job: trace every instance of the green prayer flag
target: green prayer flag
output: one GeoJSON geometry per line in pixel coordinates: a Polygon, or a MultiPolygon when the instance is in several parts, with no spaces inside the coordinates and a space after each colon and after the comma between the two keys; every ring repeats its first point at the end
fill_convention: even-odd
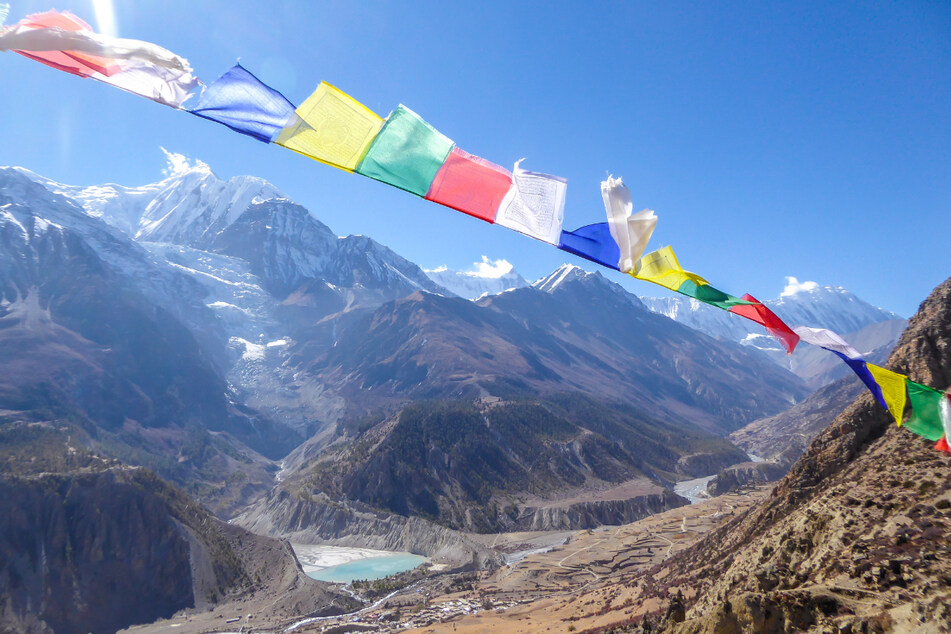
{"type": "Polygon", "coordinates": [[[426,195],[437,173],[447,158],[454,145],[452,141],[440,133],[409,109],[400,104],[390,115],[355,171],[360,174],[391,185],[422,197],[426,195]]]}
{"type": "Polygon", "coordinates": [[[943,426],[939,410],[941,398],[945,398],[943,393],[926,386],[908,380],[907,384],[909,399],[911,403],[912,411],[910,419],[904,423],[903,427],[922,437],[932,441],[938,441],[944,434],[943,426]]]}
{"type": "Polygon", "coordinates": [[[678,288],[677,292],[724,310],[729,310],[731,307],[739,305],[750,305],[754,302],[747,301],[725,293],[707,284],[699,285],[691,279],[685,279],[678,288]]]}

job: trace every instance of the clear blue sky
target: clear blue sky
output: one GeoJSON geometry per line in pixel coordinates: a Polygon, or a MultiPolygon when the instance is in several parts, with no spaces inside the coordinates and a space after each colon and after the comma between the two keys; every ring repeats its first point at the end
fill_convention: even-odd
{"type": "MultiPolygon", "coordinates": [[[[525,167],[569,178],[566,229],[605,219],[598,185],[607,172],[625,178],[637,208],[651,207],[661,218],[651,246],[673,245],[683,264],[726,292],[777,297],[787,276],[847,287],[870,302],[909,317],[930,290],[949,275],[948,226],[951,192],[951,3],[703,2],[694,3],[290,2],[117,0],[114,9],[117,35],[155,42],[189,59],[199,77],[210,83],[236,60],[298,104],[324,79],[335,84],[383,116],[402,101],[465,149],[507,166],[526,156],[525,167]]],[[[159,147],[206,161],[221,178],[248,173],[267,178],[340,234],[366,233],[424,267],[466,268],[483,255],[510,260],[527,279],[540,276],[574,257],[365,178],[351,175],[90,80],[80,80],[8,52],[0,55],[0,164],[19,165],[68,184],[142,184],[160,179],[165,162],[159,147]]],[[[8,22],[51,7],[71,10],[97,27],[92,0],[12,0],[8,22]]],[[[663,290],[604,270],[639,295],[663,295],[663,290]]]]}

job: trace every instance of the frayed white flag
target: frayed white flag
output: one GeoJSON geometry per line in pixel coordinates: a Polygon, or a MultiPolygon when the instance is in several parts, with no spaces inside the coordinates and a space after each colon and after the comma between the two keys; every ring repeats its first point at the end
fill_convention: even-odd
{"type": "Polygon", "coordinates": [[[629,190],[623,183],[621,178],[615,179],[611,176],[601,184],[601,190],[607,215],[610,233],[618,245],[620,252],[618,267],[621,272],[628,273],[633,270],[635,264],[645,251],[657,223],[657,218],[652,210],[648,209],[632,214],[633,207],[629,190]]]}

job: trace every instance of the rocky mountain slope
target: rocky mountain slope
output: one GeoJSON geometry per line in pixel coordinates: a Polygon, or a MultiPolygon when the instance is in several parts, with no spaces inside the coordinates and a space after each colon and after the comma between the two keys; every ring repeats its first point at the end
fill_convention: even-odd
{"type": "MultiPolygon", "coordinates": [[[[683,632],[786,631],[827,628],[839,631],[947,631],[951,593],[951,547],[947,537],[951,522],[951,475],[946,454],[934,450],[932,443],[895,427],[894,420],[867,395],[862,395],[821,433],[767,500],[671,560],[643,581],[647,596],[682,589],[687,600],[686,621],[676,617],[665,622],[664,631],[683,632]]],[[[943,388],[951,382],[951,283],[949,279],[935,290],[912,319],[889,360],[888,367],[922,383],[943,388]]]]}
{"type": "Polygon", "coordinates": [[[147,623],[185,609],[206,610],[217,604],[259,596],[284,597],[281,608],[309,612],[328,610],[334,600],[343,607],[349,599],[337,597],[303,574],[288,544],[252,534],[214,519],[202,506],[144,469],[125,467],[75,448],[68,451],[46,451],[39,455],[17,455],[16,446],[28,436],[44,435],[49,442],[57,436],[53,431],[35,427],[19,430],[21,438],[11,438],[11,429],[5,427],[3,449],[0,454],[5,473],[0,474],[0,586],[0,630],[22,632],[109,632],[138,623],[147,623]]]}
{"type": "Polygon", "coordinates": [[[264,456],[281,457],[302,440],[295,432],[243,406],[219,371],[218,356],[207,342],[219,336],[212,314],[201,302],[202,289],[189,277],[158,265],[143,250],[63,197],[51,193],[16,170],[0,169],[0,348],[0,407],[6,421],[60,421],[74,426],[84,442],[111,456],[153,468],[225,510],[254,490],[259,494],[269,484],[264,456]],[[229,475],[240,472],[246,476],[241,485],[226,485],[229,475]],[[205,328],[189,327],[198,322],[206,324],[205,328]]]}
{"type": "MultiPolygon", "coordinates": [[[[660,420],[635,413],[621,403],[606,404],[581,394],[557,394],[542,399],[486,397],[480,401],[427,401],[410,404],[393,416],[379,415],[351,421],[345,428],[348,437],[327,447],[285,479],[272,497],[309,500],[318,495],[405,516],[427,518],[454,529],[479,532],[588,528],[625,522],[686,503],[684,499],[661,487],[677,479],[705,475],[747,458],[729,443],[692,425],[660,420]]],[[[268,501],[273,523],[285,522],[268,501]]]]}
{"type": "Polygon", "coordinates": [[[607,399],[625,401],[644,411],[673,420],[689,421],[712,430],[732,430],[766,412],[779,412],[807,395],[807,389],[791,374],[731,343],[719,342],[644,309],[636,298],[600,275],[566,265],[533,285],[473,302],[420,293],[351,316],[350,322],[339,322],[333,345],[297,367],[298,371],[311,374],[349,402],[363,405],[350,413],[358,415],[377,407],[391,407],[420,398],[479,398],[506,384],[541,394],[572,389],[607,399]]]}

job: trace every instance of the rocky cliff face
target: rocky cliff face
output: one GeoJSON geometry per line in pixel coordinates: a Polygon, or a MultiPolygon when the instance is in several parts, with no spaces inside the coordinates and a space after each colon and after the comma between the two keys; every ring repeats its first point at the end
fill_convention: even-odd
{"type": "Polygon", "coordinates": [[[184,608],[203,608],[262,590],[267,585],[272,592],[309,592],[311,610],[330,604],[330,594],[300,573],[295,557],[285,545],[218,522],[192,500],[141,468],[88,466],[72,473],[46,473],[29,476],[0,475],[0,631],[111,632],[130,625],[165,618],[184,608]],[[261,556],[263,550],[270,551],[265,561],[261,556]],[[261,578],[261,570],[269,574],[266,580],[261,578]]]}
{"type": "Polygon", "coordinates": [[[303,497],[280,491],[235,519],[236,523],[256,533],[286,538],[296,543],[316,543],[409,552],[426,556],[447,563],[458,569],[496,567],[503,561],[498,554],[467,538],[464,534],[416,517],[406,517],[380,511],[361,503],[348,501],[334,501],[324,494],[303,497]]]}
{"type": "Polygon", "coordinates": [[[619,500],[598,500],[579,502],[566,505],[524,509],[513,527],[519,530],[544,531],[593,529],[604,525],[616,526],[630,523],[651,515],[689,504],[688,500],[668,490],[662,490],[661,492],[619,500]]]}
{"type": "MultiPolygon", "coordinates": [[[[951,470],[948,456],[933,449],[933,444],[896,427],[892,418],[867,395],[860,396],[818,436],[767,500],[672,559],[665,571],[654,571],[653,579],[663,576],[666,589],[681,588],[691,598],[686,622],[666,622],[666,630],[678,632],[771,632],[831,628],[841,631],[945,631],[951,619],[951,540],[951,470]]],[[[951,283],[950,279],[937,288],[910,321],[887,365],[921,383],[943,388],[951,381],[951,283]]],[[[652,579],[644,582],[649,592],[662,592],[652,579]]]]}

